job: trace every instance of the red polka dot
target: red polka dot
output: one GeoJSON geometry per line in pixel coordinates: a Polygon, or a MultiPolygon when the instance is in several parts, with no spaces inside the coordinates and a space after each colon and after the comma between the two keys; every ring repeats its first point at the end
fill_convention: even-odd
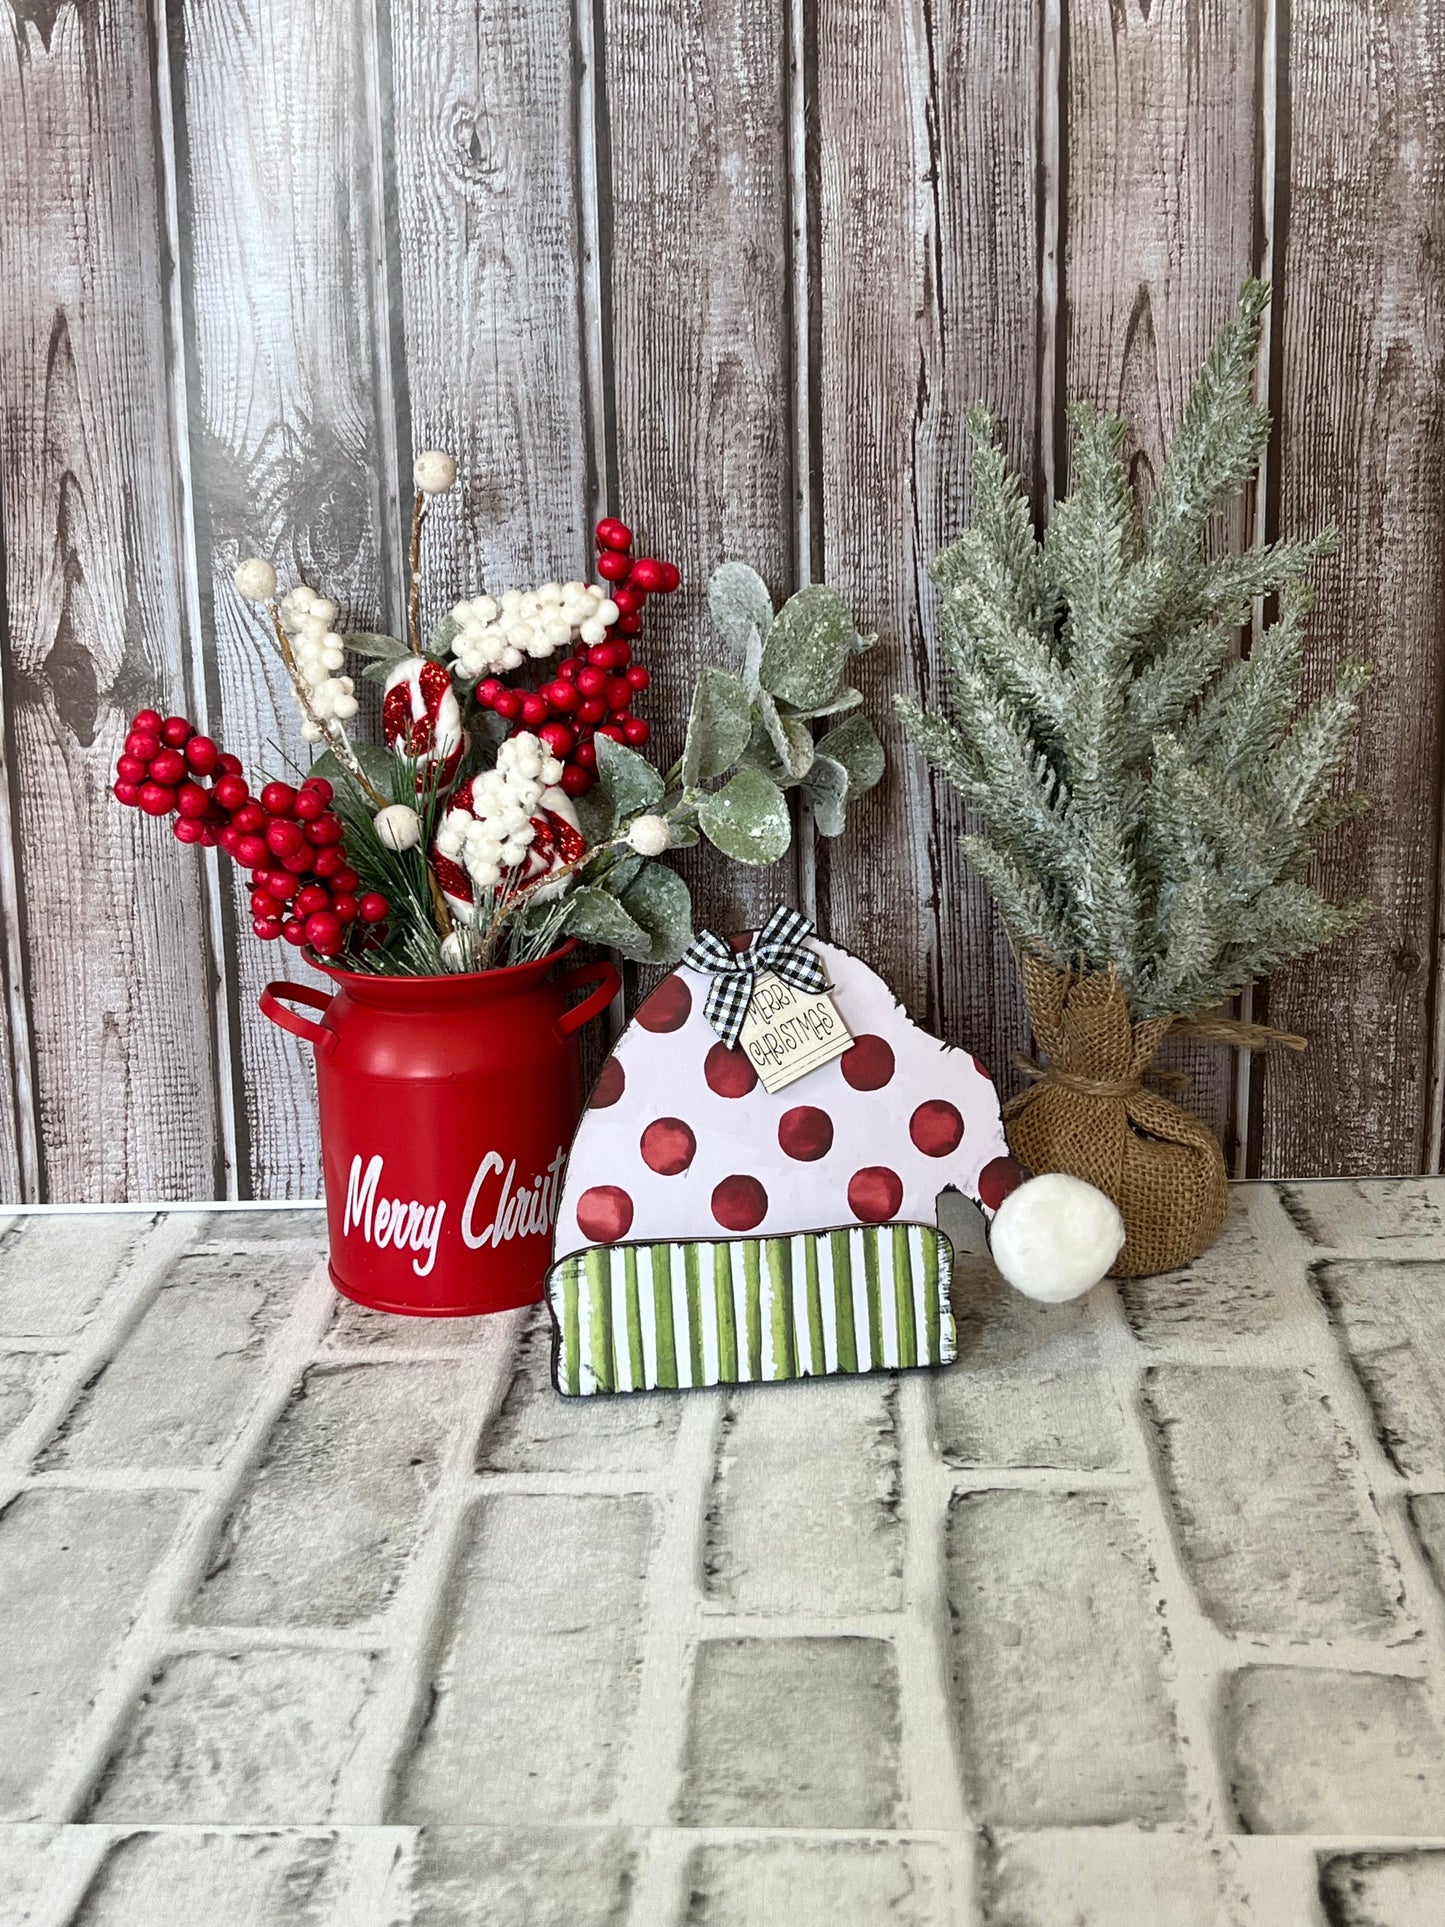
{"type": "Polygon", "coordinates": [[[635,1021],[643,1028],[656,1034],[676,1031],[686,1022],[692,1007],[692,993],[684,980],[675,973],[668,977],[654,990],[637,1011],[635,1021]]]}
{"type": "Polygon", "coordinates": [[[685,1171],[692,1162],[696,1152],[696,1140],[693,1132],[683,1120],[670,1117],[656,1120],[649,1124],[642,1134],[640,1141],[641,1156],[649,1168],[663,1176],[677,1175],[685,1171]]]}
{"type": "Polygon", "coordinates": [[[634,1209],[632,1200],[626,1191],[617,1186],[600,1186],[591,1188],[582,1194],[577,1206],[577,1222],[583,1235],[594,1243],[612,1243],[624,1237],[632,1224],[634,1209]]]}
{"type": "Polygon", "coordinates": [[[893,1050],[883,1037],[875,1035],[866,1035],[857,1039],[839,1060],[843,1075],[852,1088],[862,1091],[876,1090],[888,1084],[894,1075],[895,1061],[893,1050]]]}
{"type": "Polygon", "coordinates": [[[1007,1196],[1027,1179],[1027,1173],[1013,1158],[1004,1156],[993,1159],[981,1171],[978,1181],[978,1193],[980,1200],[988,1210],[995,1211],[1007,1196]]]}
{"type": "Polygon", "coordinates": [[[976,1054],[971,1057],[976,1073],[985,1079],[991,1081],[991,1075],[987,1067],[976,1054]]]}
{"type": "Polygon", "coordinates": [[[903,1199],[903,1184],[897,1173],[886,1166],[860,1168],[851,1178],[848,1188],[848,1203],[855,1217],[864,1223],[881,1224],[893,1218],[901,1207],[903,1199]]]}
{"type": "Polygon", "coordinates": [[[827,1113],[815,1107],[801,1106],[788,1110],[779,1121],[778,1138],[780,1147],[789,1157],[802,1161],[815,1161],[825,1156],[832,1147],[834,1136],[833,1122],[827,1113]]]}
{"type": "Polygon", "coordinates": [[[621,1062],[613,1055],[606,1060],[596,1081],[590,1101],[591,1108],[605,1108],[614,1105],[621,1097],[625,1088],[625,1075],[621,1062]]]}
{"type": "Polygon", "coordinates": [[[758,1082],[757,1074],[745,1050],[718,1042],[711,1047],[705,1059],[704,1072],[706,1082],[714,1093],[725,1098],[739,1098],[749,1094],[758,1082]]]}
{"type": "Polygon", "coordinates": [[[741,953],[748,949],[753,940],[755,933],[751,931],[732,933],[727,940],[730,947],[734,952],[741,953]]]}
{"type": "Polygon", "coordinates": [[[717,1185],[712,1194],[711,1207],[714,1219],[725,1229],[737,1232],[748,1232],[761,1222],[768,1209],[768,1198],[763,1186],[756,1178],[745,1175],[736,1175],[725,1179],[717,1185]]]}
{"type": "Polygon", "coordinates": [[[913,1113],[909,1125],[910,1135],[915,1146],[927,1156],[940,1157],[947,1155],[957,1148],[964,1135],[964,1124],[961,1114],[953,1104],[943,1100],[929,1100],[918,1106],[913,1113]]]}

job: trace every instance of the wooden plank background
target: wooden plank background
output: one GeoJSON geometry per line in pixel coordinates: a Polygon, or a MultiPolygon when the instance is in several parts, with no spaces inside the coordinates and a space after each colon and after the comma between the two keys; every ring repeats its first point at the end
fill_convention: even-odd
{"type": "MultiPolygon", "coordinates": [[[[465,483],[437,512],[432,614],[461,592],[579,570],[596,514],[616,510],[682,566],[686,585],[652,644],[651,718],[670,747],[695,667],[714,655],[701,587],[723,556],[752,559],[780,597],[803,580],[835,580],[884,641],[861,669],[878,720],[893,689],[938,693],[928,561],[968,513],[960,410],[986,397],[1040,500],[1068,483],[1062,403],[1083,393],[1132,416],[1135,469],[1147,487],[1202,352],[1250,270],[1275,280],[1263,393],[1278,424],[1262,478],[1234,536],[1340,523],[1345,552],[1322,572],[1312,676],[1354,649],[1378,662],[1356,764],[1378,802],[1329,846],[1327,880],[1380,906],[1368,930],[1258,992],[1254,1010],[1315,1038],[1309,1055],[1263,1066],[1194,1053],[1194,1096],[1244,1173],[1356,1173],[1439,1169],[1445,1053],[1441,790],[1445,692],[1445,12],[1423,0],[719,0],[441,0],[425,10],[371,0],[7,0],[0,103],[0,594],[0,1198],[67,1200],[313,1195],[318,1166],[309,1060],[256,1013],[257,987],[289,959],[249,940],[231,875],[105,796],[125,717],[143,701],[195,709],[248,761],[302,749],[274,658],[228,587],[235,557],[256,550],[326,586],[360,625],[401,618],[404,477],[416,446],[455,449],[465,483]]],[[[821,929],[875,958],[919,1017],[1004,1068],[1027,1036],[1007,946],[957,853],[960,812],[889,729],[891,776],[855,815],[846,845],[815,847],[805,820],[794,858],[751,880],[690,864],[706,919],[737,924],[780,895],[815,909],[821,929]]]]}

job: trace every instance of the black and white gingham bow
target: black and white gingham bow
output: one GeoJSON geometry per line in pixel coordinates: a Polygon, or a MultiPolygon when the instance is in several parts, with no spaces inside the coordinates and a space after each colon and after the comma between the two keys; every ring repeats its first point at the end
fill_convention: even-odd
{"type": "Polygon", "coordinates": [[[828,977],[817,955],[803,947],[803,939],[813,932],[810,921],[797,912],[782,905],[774,911],[748,948],[738,953],[710,930],[699,932],[683,955],[682,964],[712,977],[704,1012],[711,1026],[729,1047],[737,1046],[758,976],[771,972],[798,990],[816,994],[828,988],[828,977]]]}

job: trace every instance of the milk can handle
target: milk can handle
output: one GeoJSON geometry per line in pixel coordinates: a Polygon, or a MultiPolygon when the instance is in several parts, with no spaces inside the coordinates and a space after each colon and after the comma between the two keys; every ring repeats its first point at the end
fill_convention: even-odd
{"type": "Polygon", "coordinates": [[[285,1007],[287,999],[324,1013],[332,1000],[327,994],[305,985],[278,980],[267,985],[258,999],[260,1009],[274,1024],[325,1052],[333,1050],[337,1042],[336,1033],[327,1026],[313,1023],[285,1007]]]}
{"type": "Polygon", "coordinates": [[[567,1010],[555,1022],[555,1032],[559,1039],[564,1039],[606,1008],[621,988],[621,979],[613,963],[604,959],[577,966],[567,971],[557,980],[560,988],[570,991],[595,982],[599,987],[581,1003],[567,1010]]]}

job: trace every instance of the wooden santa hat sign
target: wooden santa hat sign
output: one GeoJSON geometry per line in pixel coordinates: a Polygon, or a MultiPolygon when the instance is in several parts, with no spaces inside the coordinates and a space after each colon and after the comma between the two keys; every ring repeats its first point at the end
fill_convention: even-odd
{"type": "Polygon", "coordinates": [[[957,1353],[949,1290],[953,1248],[937,1223],[938,1194],[952,1186],[975,1201],[989,1222],[993,1255],[1012,1284],[1047,1301],[1076,1296],[1103,1276],[1123,1242],[1122,1221],[1103,1194],[1064,1176],[1030,1179],[1009,1155],[993,1083],[979,1060],[918,1028],[877,973],[845,950],[812,937],[801,917],[777,912],[757,937],[702,938],[641,1006],[604,1065],[570,1150],[546,1291],[554,1326],[554,1383],[564,1396],[682,1388],[950,1364],[957,1353]],[[801,1054],[812,1066],[791,1080],[778,1067],[801,1054]],[[834,1039],[826,1005],[840,1022],[834,1039]]]}

